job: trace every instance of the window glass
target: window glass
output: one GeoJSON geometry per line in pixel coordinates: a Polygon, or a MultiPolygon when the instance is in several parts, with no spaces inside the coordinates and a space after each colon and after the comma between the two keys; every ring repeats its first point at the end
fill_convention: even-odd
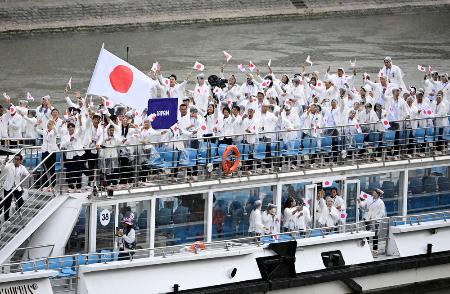
{"type": "Polygon", "coordinates": [[[88,242],[89,210],[90,206],[83,205],[80,212],[78,219],[73,229],[69,239],[66,245],[65,254],[88,253],[88,242]]]}
{"type": "Polygon", "coordinates": [[[450,184],[448,172],[448,167],[434,167],[423,169],[409,170],[408,175],[408,205],[407,209],[408,214],[417,214],[427,212],[437,211],[450,208],[450,184]]]}
{"type": "Polygon", "coordinates": [[[113,250],[115,245],[115,205],[104,205],[97,207],[97,223],[96,242],[96,246],[98,253],[102,250],[113,250]]]}
{"type": "Polygon", "coordinates": [[[145,201],[119,203],[119,215],[118,219],[120,228],[120,222],[126,217],[130,217],[134,219],[133,226],[135,230],[136,236],[136,249],[148,248],[150,247],[149,243],[150,221],[150,199],[145,201]]]}
{"type": "Polygon", "coordinates": [[[205,232],[205,224],[206,202],[207,194],[195,194],[193,195],[187,195],[165,198],[158,198],[156,202],[156,212],[155,243],[155,247],[159,247],[175,245],[186,243],[192,243],[196,241],[203,241],[206,239],[205,232]]]}
{"type": "Polygon", "coordinates": [[[212,240],[221,240],[239,238],[239,237],[248,236],[249,230],[249,219],[251,211],[253,210],[255,201],[261,200],[262,204],[261,212],[267,209],[269,203],[274,203],[275,186],[265,186],[256,188],[237,190],[231,191],[215,192],[214,196],[212,224],[212,240]]]}

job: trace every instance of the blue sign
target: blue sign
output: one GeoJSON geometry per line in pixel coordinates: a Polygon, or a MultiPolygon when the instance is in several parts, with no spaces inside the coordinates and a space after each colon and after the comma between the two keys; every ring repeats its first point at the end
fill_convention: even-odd
{"type": "Polygon", "coordinates": [[[147,114],[149,115],[154,113],[156,116],[155,120],[151,124],[154,129],[168,129],[177,122],[178,98],[159,98],[155,99],[148,99],[148,110],[147,114]]]}

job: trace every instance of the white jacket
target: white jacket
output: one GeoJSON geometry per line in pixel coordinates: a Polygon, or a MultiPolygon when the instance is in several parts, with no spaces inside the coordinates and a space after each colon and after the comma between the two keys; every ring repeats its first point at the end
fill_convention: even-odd
{"type": "Polygon", "coordinates": [[[9,163],[5,165],[5,166],[2,173],[2,176],[4,176],[4,181],[3,188],[8,191],[10,190],[19,184],[23,178],[29,175],[29,173],[27,169],[22,165],[16,168],[14,164],[13,163],[9,163]]]}
{"type": "Polygon", "coordinates": [[[262,214],[260,209],[253,209],[250,214],[249,221],[249,227],[248,232],[253,233],[259,234],[263,234],[264,232],[264,227],[262,218],[262,214]]]}

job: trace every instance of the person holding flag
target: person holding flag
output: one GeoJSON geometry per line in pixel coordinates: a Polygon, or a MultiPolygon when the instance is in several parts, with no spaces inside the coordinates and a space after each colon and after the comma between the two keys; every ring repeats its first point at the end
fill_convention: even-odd
{"type": "Polygon", "coordinates": [[[178,98],[178,105],[179,107],[182,103],[182,102],[185,97],[185,90],[187,83],[190,79],[191,73],[188,74],[183,82],[178,84],[177,81],[177,77],[175,74],[171,74],[168,79],[169,79],[169,84],[164,83],[164,79],[161,73],[159,68],[157,72],[159,84],[157,84],[158,89],[162,92],[162,97],[164,95],[169,98],[178,98]]]}
{"type": "Polygon", "coordinates": [[[380,223],[382,218],[386,217],[386,210],[385,205],[382,199],[380,198],[384,192],[381,189],[377,188],[372,192],[372,198],[369,197],[361,203],[360,199],[357,199],[357,201],[359,208],[364,211],[364,218],[366,226],[366,230],[370,230],[374,229],[375,235],[373,238],[373,252],[374,256],[378,256],[378,239],[380,223]]]}
{"type": "Polygon", "coordinates": [[[207,110],[210,94],[211,96],[211,90],[209,86],[205,80],[205,77],[203,73],[201,73],[197,75],[197,83],[194,89],[193,101],[195,106],[196,106],[200,115],[205,115],[207,110]]]}

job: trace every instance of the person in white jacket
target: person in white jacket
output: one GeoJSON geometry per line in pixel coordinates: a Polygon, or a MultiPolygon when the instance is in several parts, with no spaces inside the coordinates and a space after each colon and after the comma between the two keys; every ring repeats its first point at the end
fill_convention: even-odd
{"type": "Polygon", "coordinates": [[[211,91],[209,86],[205,81],[205,77],[203,73],[197,75],[197,82],[198,82],[194,89],[194,94],[193,96],[194,104],[197,108],[200,115],[204,115],[206,114],[209,101],[209,96],[211,95],[211,91]]]}
{"type": "Polygon", "coordinates": [[[403,90],[407,90],[407,89],[403,80],[403,74],[401,69],[397,66],[393,64],[392,65],[392,61],[391,57],[386,56],[384,60],[384,64],[383,68],[379,71],[379,76],[382,76],[387,77],[389,83],[394,83],[403,90]]]}
{"type": "Polygon", "coordinates": [[[262,205],[261,199],[254,202],[254,208],[251,212],[249,218],[249,227],[248,231],[251,237],[252,236],[259,236],[263,234],[268,228],[264,226],[263,222],[261,209],[262,205]]]}
{"type": "Polygon", "coordinates": [[[303,208],[297,205],[295,198],[291,197],[289,197],[285,202],[283,210],[283,230],[286,232],[293,231],[297,229],[296,225],[298,224],[296,219],[303,210],[303,208]]]}
{"type": "MultiPolygon", "coordinates": [[[[7,121],[8,129],[8,137],[11,139],[17,139],[22,138],[22,129],[23,119],[21,115],[17,114],[16,108],[15,107],[11,107],[10,109],[8,123],[7,121]]],[[[10,141],[10,145],[15,145],[19,142],[16,140],[10,141]]]]}
{"type": "Polygon", "coordinates": [[[21,182],[25,177],[29,175],[28,170],[22,165],[23,159],[22,155],[19,153],[14,156],[13,163],[6,164],[3,170],[2,174],[5,180],[3,184],[3,193],[4,197],[1,205],[0,206],[0,213],[4,213],[4,218],[5,222],[9,221],[10,215],[10,209],[13,197],[15,198],[19,211],[24,202],[23,197],[24,189],[20,186],[21,182]]]}
{"type": "Polygon", "coordinates": [[[84,161],[81,160],[84,154],[83,145],[84,130],[84,125],[81,125],[77,130],[73,122],[67,122],[67,132],[61,139],[61,149],[67,151],[64,154],[64,165],[66,169],[66,180],[68,184],[69,192],[80,192],[81,186],[81,176],[84,169],[84,161]]]}
{"type": "Polygon", "coordinates": [[[299,202],[300,211],[296,214],[294,218],[295,226],[297,230],[308,230],[311,226],[311,217],[309,208],[305,205],[304,201],[301,199],[299,202]]]}
{"type": "Polygon", "coordinates": [[[339,212],[333,204],[333,200],[331,197],[327,197],[326,202],[326,208],[322,210],[322,212],[319,216],[319,226],[324,227],[332,227],[336,226],[339,220],[339,212]]]}
{"type": "Polygon", "coordinates": [[[275,234],[279,233],[279,229],[280,221],[278,217],[277,216],[277,208],[275,204],[269,203],[266,210],[262,213],[262,220],[264,228],[264,234],[266,235],[271,234],[275,234]]]}
{"type": "Polygon", "coordinates": [[[118,162],[118,158],[119,156],[117,148],[121,143],[120,139],[114,134],[115,130],[114,126],[110,125],[107,130],[107,134],[103,137],[102,136],[102,141],[96,143],[102,147],[99,154],[100,164],[101,169],[104,176],[104,180],[106,185],[110,185],[117,184],[118,172],[119,163],[118,162]]]}
{"type": "Polygon", "coordinates": [[[434,114],[434,121],[435,131],[437,136],[437,140],[435,153],[439,155],[442,154],[443,148],[445,143],[443,135],[449,124],[447,115],[449,110],[448,103],[444,99],[444,95],[443,91],[438,91],[436,96],[436,100],[432,102],[431,108],[434,114]]]}
{"type": "Polygon", "coordinates": [[[116,233],[119,251],[119,260],[131,259],[134,254],[132,250],[136,250],[136,233],[133,227],[134,219],[134,215],[133,212],[130,216],[123,218],[121,222],[123,229],[117,229],[116,233]]]}
{"type": "Polygon", "coordinates": [[[378,251],[378,235],[379,231],[380,219],[386,217],[386,210],[385,205],[382,199],[380,198],[384,192],[378,188],[373,191],[371,200],[370,198],[361,203],[359,199],[357,201],[361,210],[362,208],[364,212],[364,218],[366,225],[366,230],[375,229],[375,235],[373,238],[373,246],[374,254],[377,255],[378,251]]]}
{"type": "Polygon", "coordinates": [[[36,130],[42,137],[43,142],[41,147],[42,155],[42,159],[44,160],[45,174],[47,178],[45,185],[44,191],[51,191],[56,184],[55,170],[56,158],[56,153],[59,149],[56,142],[57,136],[56,130],[54,128],[54,121],[50,119],[51,120],[47,120],[46,130],[41,129],[40,126],[42,123],[42,121],[38,120],[35,126],[36,130]]]}

